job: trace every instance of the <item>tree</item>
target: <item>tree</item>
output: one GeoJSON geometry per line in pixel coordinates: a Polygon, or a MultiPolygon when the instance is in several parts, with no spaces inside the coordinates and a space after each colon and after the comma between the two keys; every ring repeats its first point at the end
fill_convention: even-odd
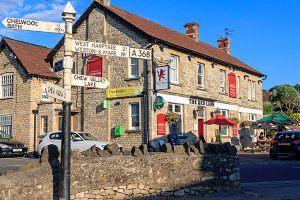
{"type": "Polygon", "coordinates": [[[263,114],[265,115],[269,115],[273,113],[274,111],[273,110],[273,106],[272,105],[268,103],[264,103],[263,106],[263,114]]]}
{"type": "Polygon", "coordinates": [[[294,87],[300,94],[300,84],[296,84],[294,87]]]}
{"type": "Polygon", "coordinates": [[[280,85],[273,87],[270,91],[270,98],[269,98],[275,107],[275,109],[279,109],[282,112],[288,115],[298,111],[299,110],[300,100],[300,93],[293,87],[289,85],[280,85]]]}

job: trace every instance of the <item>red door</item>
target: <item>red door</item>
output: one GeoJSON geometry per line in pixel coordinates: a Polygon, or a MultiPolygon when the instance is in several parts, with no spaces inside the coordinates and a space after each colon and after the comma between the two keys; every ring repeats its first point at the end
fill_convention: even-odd
{"type": "Polygon", "coordinates": [[[198,137],[199,139],[201,135],[202,136],[204,137],[204,119],[198,119],[198,137]]]}

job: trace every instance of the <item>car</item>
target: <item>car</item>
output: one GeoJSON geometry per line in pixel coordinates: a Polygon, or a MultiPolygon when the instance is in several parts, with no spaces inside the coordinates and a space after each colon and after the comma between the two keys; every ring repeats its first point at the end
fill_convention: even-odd
{"type": "Polygon", "coordinates": [[[24,143],[16,141],[10,140],[12,141],[0,141],[0,155],[1,157],[6,156],[22,156],[26,155],[28,149],[24,143]]]}
{"type": "Polygon", "coordinates": [[[291,156],[295,157],[300,158],[300,131],[281,131],[283,132],[278,132],[273,140],[271,140],[271,145],[269,154],[271,159],[277,159],[279,155],[280,156],[291,156]]]}
{"type": "MultiPolygon", "coordinates": [[[[99,150],[103,150],[106,145],[112,143],[107,141],[102,141],[96,138],[96,137],[89,133],[83,132],[77,132],[71,131],[71,150],[73,150],[77,149],[81,152],[90,149],[94,144],[99,150]]],[[[63,132],[59,131],[57,132],[53,132],[45,134],[39,142],[37,150],[38,151],[38,155],[42,155],[42,153],[43,149],[49,145],[53,145],[57,146],[58,149],[61,150],[61,145],[62,133],[63,132]]],[[[118,143],[118,147],[120,148],[123,146],[119,144],[118,143]]]]}

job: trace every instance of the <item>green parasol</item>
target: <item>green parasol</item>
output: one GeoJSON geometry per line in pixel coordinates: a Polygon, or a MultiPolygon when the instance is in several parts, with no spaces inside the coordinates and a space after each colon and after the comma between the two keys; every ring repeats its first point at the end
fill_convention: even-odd
{"type": "Polygon", "coordinates": [[[253,123],[253,126],[259,126],[260,124],[267,123],[271,123],[277,125],[292,125],[298,123],[295,120],[291,119],[288,117],[284,115],[276,113],[275,113],[273,114],[272,114],[268,116],[262,118],[258,120],[253,123]]]}

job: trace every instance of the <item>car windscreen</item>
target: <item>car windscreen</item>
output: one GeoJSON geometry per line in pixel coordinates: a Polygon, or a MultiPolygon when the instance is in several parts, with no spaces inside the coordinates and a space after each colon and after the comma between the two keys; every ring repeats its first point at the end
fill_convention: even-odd
{"type": "Polygon", "coordinates": [[[278,133],[275,138],[275,139],[280,141],[281,140],[298,140],[299,138],[299,133],[278,133]]]}
{"type": "Polygon", "coordinates": [[[97,138],[92,135],[88,133],[77,133],[85,140],[99,140],[97,138]]]}

